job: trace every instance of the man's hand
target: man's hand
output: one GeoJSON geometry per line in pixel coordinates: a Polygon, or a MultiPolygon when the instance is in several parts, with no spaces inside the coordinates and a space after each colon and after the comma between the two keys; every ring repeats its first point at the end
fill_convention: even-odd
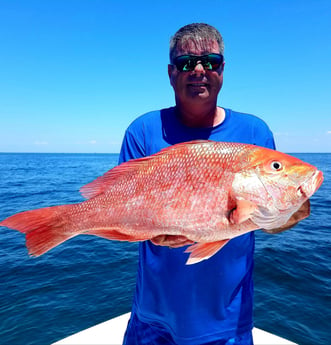
{"type": "Polygon", "coordinates": [[[184,236],[178,235],[160,235],[151,239],[151,242],[156,245],[167,246],[174,248],[176,248],[191,244],[195,243],[184,236]]]}
{"type": "Polygon", "coordinates": [[[303,203],[300,209],[295,213],[292,216],[288,221],[287,223],[280,227],[275,229],[265,230],[267,229],[262,229],[263,231],[268,233],[273,234],[279,233],[289,229],[296,225],[298,222],[306,218],[310,215],[310,203],[309,198],[307,201],[303,203]]]}

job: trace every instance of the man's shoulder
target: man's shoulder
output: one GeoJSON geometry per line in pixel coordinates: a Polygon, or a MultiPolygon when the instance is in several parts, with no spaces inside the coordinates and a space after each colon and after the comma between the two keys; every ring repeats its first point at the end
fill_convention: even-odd
{"type": "Polygon", "coordinates": [[[161,110],[152,110],[154,111],[150,111],[139,116],[134,120],[133,120],[132,124],[148,122],[155,120],[160,117],[160,114],[161,110]]]}
{"type": "Polygon", "coordinates": [[[231,113],[231,116],[232,120],[237,121],[243,122],[248,124],[255,125],[267,126],[266,122],[261,118],[256,115],[249,113],[242,112],[231,110],[233,109],[227,109],[227,111],[231,113]]]}
{"type": "Polygon", "coordinates": [[[167,146],[164,141],[163,130],[164,122],[169,122],[171,113],[173,108],[162,109],[148,112],[138,117],[130,124],[125,133],[122,145],[120,158],[120,162],[122,162],[133,158],[137,158],[152,154],[159,151],[163,147],[167,146]]]}
{"type": "Polygon", "coordinates": [[[234,135],[236,141],[244,142],[266,147],[274,149],[275,145],[273,136],[272,132],[266,122],[259,117],[253,114],[240,112],[227,109],[226,111],[228,115],[228,120],[225,124],[225,128],[229,130],[232,140],[234,135]]]}
{"type": "Polygon", "coordinates": [[[131,123],[128,128],[131,129],[139,128],[139,129],[150,126],[154,126],[161,123],[162,119],[162,114],[165,113],[169,112],[174,108],[166,108],[164,109],[154,110],[143,114],[139,116],[134,120],[131,123]]]}

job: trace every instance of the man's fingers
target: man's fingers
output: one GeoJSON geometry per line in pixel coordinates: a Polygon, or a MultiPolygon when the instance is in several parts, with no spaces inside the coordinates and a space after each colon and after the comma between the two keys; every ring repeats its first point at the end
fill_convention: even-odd
{"type": "Polygon", "coordinates": [[[168,246],[171,247],[175,248],[184,246],[189,244],[193,244],[195,242],[188,239],[184,236],[178,235],[160,235],[151,239],[151,242],[156,245],[168,246]]]}

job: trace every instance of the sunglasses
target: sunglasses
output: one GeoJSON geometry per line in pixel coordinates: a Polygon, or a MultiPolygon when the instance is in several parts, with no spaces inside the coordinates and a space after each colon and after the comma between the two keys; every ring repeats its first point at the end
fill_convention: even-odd
{"type": "Polygon", "coordinates": [[[211,54],[201,56],[189,55],[184,55],[174,58],[173,63],[176,66],[177,70],[181,72],[192,71],[196,68],[194,67],[199,63],[202,65],[205,70],[217,70],[223,63],[224,59],[223,55],[213,53],[211,54]]]}

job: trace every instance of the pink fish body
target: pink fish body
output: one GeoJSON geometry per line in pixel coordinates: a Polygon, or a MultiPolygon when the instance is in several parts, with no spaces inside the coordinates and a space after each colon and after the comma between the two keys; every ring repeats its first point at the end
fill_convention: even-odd
{"type": "Polygon", "coordinates": [[[113,240],[130,241],[145,241],[162,235],[183,236],[196,243],[185,249],[191,255],[186,263],[191,264],[210,258],[231,239],[248,232],[261,228],[269,230],[282,226],[320,186],[324,175],[313,166],[291,156],[276,151],[247,144],[227,143],[208,141],[193,141],[169,147],[154,155],[124,163],[110,170],[102,176],[81,188],[81,192],[88,200],[76,204],[56,206],[18,213],[2,221],[0,225],[15,229],[26,234],[26,244],[31,254],[38,256],[70,238],[80,234],[90,234],[113,240]]]}

